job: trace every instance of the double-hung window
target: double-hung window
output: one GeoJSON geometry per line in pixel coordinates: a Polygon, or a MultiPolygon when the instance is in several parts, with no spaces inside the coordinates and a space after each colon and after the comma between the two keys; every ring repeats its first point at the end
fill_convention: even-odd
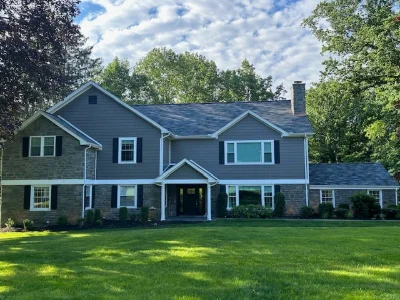
{"type": "Polygon", "coordinates": [[[31,136],[30,139],[29,155],[32,157],[40,157],[51,156],[55,156],[55,148],[56,140],[55,136],[31,136]]]}
{"type": "Polygon", "coordinates": [[[132,163],[130,164],[136,163],[136,151],[137,145],[136,147],[137,141],[136,137],[130,137],[126,138],[119,138],[119,143],[118,162],[121,164],[127,164],[132,163]]]}
{"type": "Polygon", "coordinates": [[[377,204],[378,203],[382,208],[382,191],[380,190],[367,190],[368,194],[374,197],[377,204]]]}
{"type": "Polygon", "coordinates": [[[119,188],[118,204],[118,208],[123,207],[131,208],[135,208],[137,207],[136,186],[134,185],[120,185],[119,188]]]}
{"type": "Polygon", "coordinates": [[[332,203],[333,207],[335,207],[335,195],[334,190],[320,190],[320,203],[332,203]]]}
{"type": "Polygon", "coordinates": [[[274,147],[273,141],[265,140],[260,141],[229,141],[225,142],[225,164],[274,164],[273,146],[274,147]]]}
{"type": "Polygon", "coordinates": [[[264,196],[263,194],[264,200],[264,206],[269,208],[274,209],[274,204],[273,193],[272,186],[264,186],[264,196]]]}
{"type": "Polygon", "coordinates": [[[273,186],[251,186],[242,185],[244,186],[232,185],[228,185],[227,188],[228,199],[227,208],[229,210],[235,206],[242,205],[250,205],[248,204],[261,205],[270,208],[274,209],[274,191],[273,186]]]}
{"type": "Polygon", "coordinates": [[[91,209],[92,207],[92,186],[90,185],[86,185],[85,188],[85,209],[91,209]]]}
{"type": "Polygon", "coordinates": [[[30,206],[32,211],[46,211],[50,210],[51,194],[51,187],[49,186],[32,186],[31,191],[31,204],[30,206]]]}

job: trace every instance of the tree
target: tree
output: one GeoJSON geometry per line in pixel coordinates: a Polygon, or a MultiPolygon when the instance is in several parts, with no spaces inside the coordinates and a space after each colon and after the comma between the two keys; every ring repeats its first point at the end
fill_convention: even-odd
{"type": "Polygon", "coordinates": [[[85,39],[80,32],[79,26],[72,22],[79,12],[77,0],[2,0],[0,6],[0,63],[0,139],[10,138],[20,124],[21,120],[29,116],[38,109],[44,109],[54,101],[60,99],[66,92],[74,89],[84,81],[93,76],[93,72],[99,64],[99,60],[89,58],[91,47],[84,47],[85,39]]]}

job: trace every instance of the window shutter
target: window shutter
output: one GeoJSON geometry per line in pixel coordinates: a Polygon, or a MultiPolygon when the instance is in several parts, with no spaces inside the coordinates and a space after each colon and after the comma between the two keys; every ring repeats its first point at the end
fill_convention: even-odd
{"type": "Polygon", "coordinates": [[[280,142],[279,140],[275,140],[274,143],[274,152],[275,164],[280,164],[280,142]]]}
{"type": "Polygon", "coordinates": [[[114,138],[113,141],[113,163],[118,163],[118,152],[119,140],[118,138],[114,138]]]}
{"type": "Polygon", "coordinates": [[[28,137],[23,137],[22,140],[22,156],[24,157],[28,157],[29,155],[30,138],[28,137]]]}
{"type": "Polygon", "coordinates": [[[25,210],[29,210],[30,208],[30,204],[31,190],[31,186],[29,185],[25,186],[24,187],[24,203],[23,207],[25,210]]]}
{"type": "Polygon", "coordinates": [[[113,208],[117,208],[118,187],[117,185],[113,185],[112,187],[111,194],[111,207],[113,208]]]}
{"type": "Polygon", "coordinates": [[[220,185],[220,193],[226,193],[226,186],[224,185],[220,185]]]}
{"type": "Polygon", "coordinates": [[[94,208],[95,200],[95,187],[93,184],[92,189],[92,206],[90,207],[94,208]]]}
{"type": "Polygon", "coordinates": [[[276,185],[274,186],[275,190],[275,194],[280,193],[281,188],[280,185],[276,185]]]}
{"type": "Polygon", "coordinates": [[[143,142],[143,138],[137,138],[137,157],[136,162],[138,163],[142,163],[142,154],[143,142]]]}
{"type": "Polygon", "coordinates": [[[56,156],[62,156],[62,136],[56,136],[56,156]]]}
{"type": "Polygon", "coordinates": [[[137,195],[138,199],[137,200],[137,207],[142,207],[143,205],[143,185],[137,185],[137,190],[138,188],[137,195]]]}
{"type": "Polygon", "coordinates": [[[56,185],[52,185],[51,188],[51,210],[55,210],[57,209],[58,193],[58,186],[56,185]]]}
{"type": "Polygon", "coordinates": [[[224,142],[222,141],[220,142],[219,143],[219,164],[224,164],[225,160],[225,156],[224,149],[225,151],[224,147],[225,149],[224,142]]]}

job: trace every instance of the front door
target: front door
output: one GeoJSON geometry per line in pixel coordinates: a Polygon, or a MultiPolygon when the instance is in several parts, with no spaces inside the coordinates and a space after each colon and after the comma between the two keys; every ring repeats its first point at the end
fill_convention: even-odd
{"type": "Polygon", "coordinates": [[[199,185],[184,185],[178,186],[177,201],[177,210],[178,215],[205,215],[205,193],[206,189],[205,186],[199,185]]]}

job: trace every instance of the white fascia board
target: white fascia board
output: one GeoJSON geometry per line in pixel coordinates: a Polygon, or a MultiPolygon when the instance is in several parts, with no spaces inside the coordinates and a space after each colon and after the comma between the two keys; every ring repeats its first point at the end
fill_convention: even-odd
{"type": "Polygon", "coordinates": [[[358,185],[333,185],[310,185],[310,189],[316,190],[319,189],[328,189],[347,190],[373,190],[390,190],[400,188],[397,186],[378,186],[358,185]]]}
{"type": "Polygon", "coordinates": [[[246,185],[244,184],[253,185],[263,185],[274,184],[278,185],[291,184],[299,184],[301,185],[308,184],[308,180],[302,179],[265,179],[259,180],[261,179],[255,180],[251,180],[245,179],[241,180],[237,179],[233,180],[229,179],[227,180],[219,180],[219,184],[227,185],[231,184],[232,185],[246,185]]]}
{"type": "Polygon", "coordinates": [[[42,180],[3,180],[1,183],[2,186],[13,186],[18,185],[16,186],[25,185],[79,185],[84,183],[84,179],[44,179],[42,180]]]}
{"type": "Polygon", "coordinates": [[[186,136],[182,136],[176,135],[172,137],[174,138],[172,139],[176,140],[193,139],[216,139],[218,138],[212,135],[198,135],[186,136]]]}
{"type": "Polygon", "coordinates": [[[155,184],[155,180],[153,179],[116,179],[118,180],[112,179],[104,179],[100,180],[87,180],[88,184],[99,185],[136,185],[138,184],[142,185],[151,184],[155,184]]]}
{"type": "Polygon", "coordinates": [[[47,110],[47,112],[52,113],[56,112],[63,107],[71,102],[84,92],[88,90],[90,87],[94,87],[114,100],[118,103],[148,122],[157,128],[161,130],[162,133],[169,133],[169,131],[157,123],[153,120],[146,116],[127,104],[113,94],[106,90],[96,83],[92,81],[89,81],[78,89],[67,96],[66,98],[47,110]]]}
{"type": "Polygon", "coordinates": [[[278,132],[283,136],[288,136],[288,133],[284,130],[270,122],[253,112],[249,110],[248,110],[218,130],[211,135],[212,137],[216,137],[228,129],[233,126],[247,116],[250,115],[255,118],[259,121],[263,123],[267,126],[273,129],[278,132]]]}

